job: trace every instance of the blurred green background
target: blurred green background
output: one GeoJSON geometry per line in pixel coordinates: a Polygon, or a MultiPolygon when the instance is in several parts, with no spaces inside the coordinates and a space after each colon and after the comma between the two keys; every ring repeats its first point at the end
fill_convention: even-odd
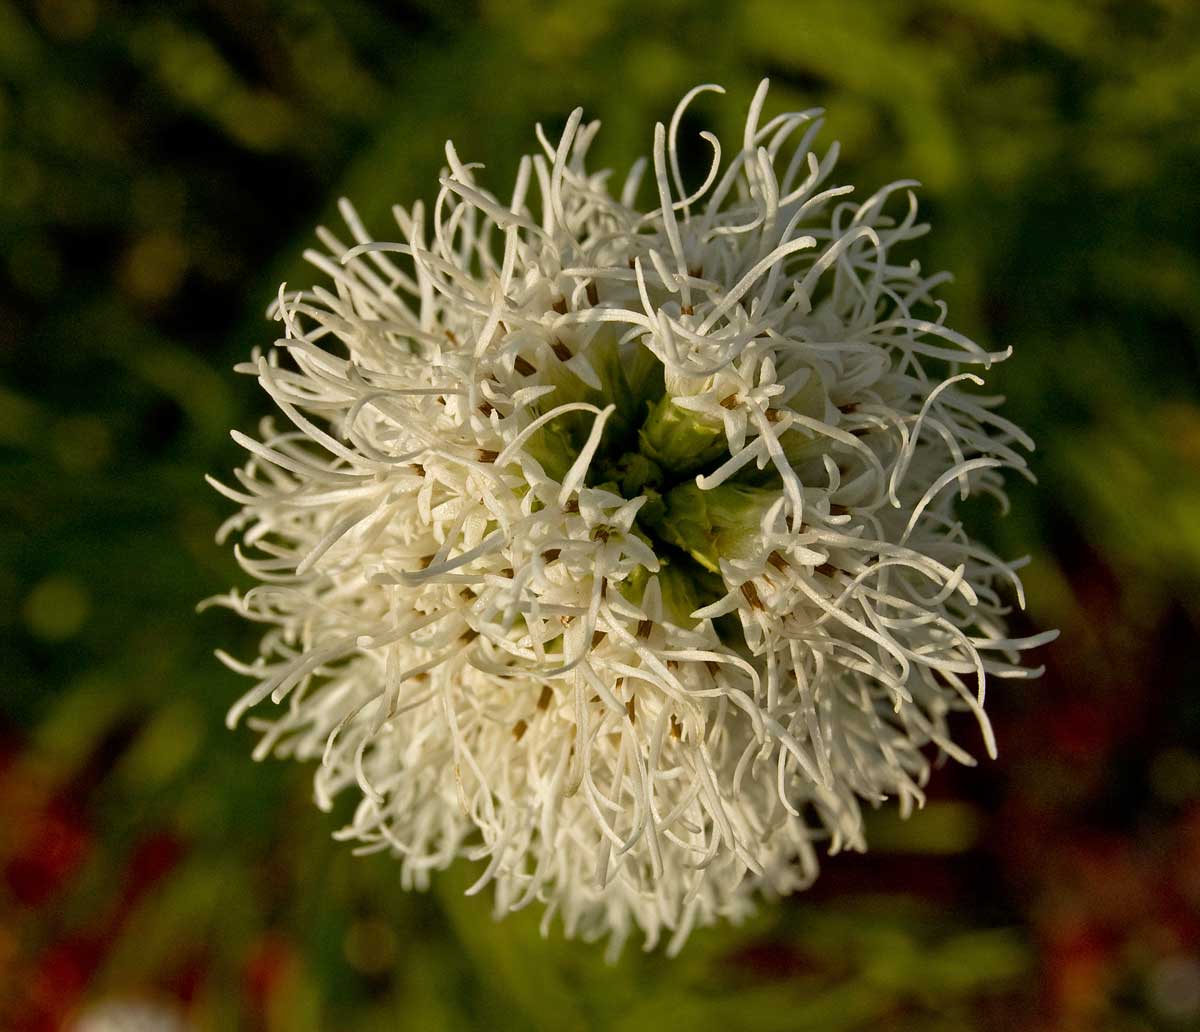
{"type": "Polygon", "coordinates": [[[369,3],[365,0],[208,0],[143,4],[110,0],[0,1],[0,1028],[51,1029],[125,1000],[156,1008],[164,1029],[930,1029],[1200,1029],[1200,405],[1200,5],[1191,0],[887,0],[872,2],[609,0],[369,3]],[[984,531],[1008,555],[1032,551],[1026,628],[1060,626],[1043,681],[992,688],[1001,760],[976,770],[939,770],[928,808],[905,825],[885,810],[870,829],[871,854],[830,859],[816,888],[740,927],[700,931],[676,962],[631,949],[610,969],[594,947],[539,940],[531,913],[492,923],[486,899],[460,897],[470,872],[451,870],[428,896],[402,894],[394,864],[330,842],[337,820],[314,810],[307,768],[249,761],[250,733],[226,733],[221,716],[243,685],[211,658],[214,645],[251,652],[250,632],[227,614],[193,615],[196,600],[244,581],[212,534],[229,509],[201,480],[240,461],[227,430],[251,428],[269,401],[229,367],[275,334],[262,316],[280,281],[313,282],[298,254],[345,193],[386,240],[389,205],[433,195],[446,137],[503,193],[538,119],[557,129],[576,103],[604,121],[596,158],[623,171],[688,86],[717,80],[731,95],[701,98],[698,114],[734,139],[756,80],[771,75],[770,112],[823,105],[844,154],[840,179],[868,192],[893,178],[916,176],[934,231],[913,254],[958,276],[947,292],[954,326],[1017,354],[994,375],[1012,416],[1038,438],[1039,490],[1014,485],[1014,515],[984,531]]]}

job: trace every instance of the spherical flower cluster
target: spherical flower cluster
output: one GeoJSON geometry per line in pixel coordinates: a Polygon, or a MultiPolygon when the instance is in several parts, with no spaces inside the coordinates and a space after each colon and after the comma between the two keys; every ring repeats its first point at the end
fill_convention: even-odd
{"type": "Polygon", "coordinates": [[[246,365],[287,420],[235,438],[251,453],[234,486],[215,485],[242,508],[221,530],[240,536],[236,558],[262,584],[218,600],[267,628],[253,663],[221,658],[257,683],[231,710],[230,723],[268,699],[283,708],[251,722],[263,734],[256,753],[321,759],[314,787],[322,808],[346,788],[362,794],[344,837],[396,857],[405,887],[421,887],[458,857],[483,862],[473,892],[491,885],[498,915],[537,902],[573,936],[608,937],[613,955],[632,931],[677,951],[695,925],[746,915],[757,893],[771,898],[807,886],[817,873],[816,850],[865,849],[861,803],[920,806],[932,756],[974,762],[949,733],[950,714],[969,710],[995,753],[983,702],[986,679],[1032,677],[1018,654],[1049,637],[1013,639],[1005,629],[1008,596],[1024,603],[1016,569],[971,538],[954,514],[954,496],[1002,495],[1002,469],[1026,475],[1027,436],[972,389],[999,359],[945,324],[938,283],[896,252],[924,232],[908,182],[893,183],[859,203],[830,181],[838,148],[815,152],[818,110],[762,119],[767,83],[760,86],[731,161],[710,132],[711,163],[701,184],[685,186],[675,138],[693,89],[655,133],[652,162],[636,164],[617,194],[584,160],[599,127],[574,111],[556,145],[538,129],[540,152],[521,161],[511,197],[491,194],[452,148],[433,208],[395,209],[398,241],[377,242],[343,202],[348,239],[324,229],[308,260],[329,278],[326,285],[280,293],[272,309],[284,336],[246,365]]]}

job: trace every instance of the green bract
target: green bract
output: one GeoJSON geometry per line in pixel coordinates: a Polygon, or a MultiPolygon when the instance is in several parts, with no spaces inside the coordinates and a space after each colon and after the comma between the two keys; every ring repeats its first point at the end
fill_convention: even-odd
{"type": "Polygon", "coordinates": [[[681,476],[712,463],[726,453],[727,445],[722,425],[703,418],[676,405],[672,397],[664,395],[652,405],[649,416],[637,434],[643,453],[661,466],[681,476]]]}
{"type": "Polygon", "coordinates": [[[680,548],[712,573],[721,573],[720,559],[745,560],[753,557],[761,547],[761,526],[764,514],[781,499],[781,490],[728,483],[706,491],[691,482],[675,486],[664,497],[665,507],[655,531],[667,542],[680,548]]]}

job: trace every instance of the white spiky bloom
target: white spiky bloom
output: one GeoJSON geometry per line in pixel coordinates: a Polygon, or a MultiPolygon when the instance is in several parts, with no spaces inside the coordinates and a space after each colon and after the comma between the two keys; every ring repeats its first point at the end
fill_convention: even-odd
{"type": "Polygon", "coordinates": [[[394,209],[402,240],[376,243],[347,203],[340,206],[351,240],[320,230],[325,251],[306,254],[330,284],[281,294],[272,310],[285,336],[248,366],[291,425],[261,424],[260,439],[234,434],[252,456],[226,494],[244,507],[222,530],[240,533],[239,562],[264,584],[220,600],[268,629],[253,663],[225,662],[258,681],[230,712],[230,722],[269,698],[285,710],[253,725],[264,733],[256,753],[323,759],[315,780],[319,805],[356,784],[362,797],[344,837],[398,857],[405,887],[420,887],[458,857],[487,861],[473,891],[492,884],[498,915],[538,900],[574,934],[609,938],[613,955],[636,925],[651,948],[665,931],[677,950],[695,925],[745,915],[756,891],[773,897],[806,886],[817,872],[815,847],[865,849],[860,803],[897,797],[903,814],[921,802],[932,754],[973,762],[947,729],[952,711],[971,711],[995,752],[983,706],[986,677],[1031,677],[1018,652],[1049,638],[1010,639],[1002,593],[1023,599],[1015,568],[969,537],[954,515],[954,495],[982,491],[1003,498],[1001,469],[1025,470],[1026,436],[967,386],[1009,352],[989,353],[945,325],[939,282],[894,252],[924,232],[908,182],[893,183],[859,204],[828,182],[838,150],[812,151],[819,111],[761,119],[767,83],[755,94],[737,152],[724,167],[717,138],[705,182],[691,191],[682,183],[675,133],[694,89],[654,137],[651,211],[636,208],[642,161],[613,197],[606,172],[587,172],[584,156],[599,127],[574,111],[557,146],[537,131],[542,152],[522,160],[511,199],[493,196],[447,144],[448,170],[433,208],[394,209]],[[884,213],[894,195],[908,199],[898,219],[884,213]]]}

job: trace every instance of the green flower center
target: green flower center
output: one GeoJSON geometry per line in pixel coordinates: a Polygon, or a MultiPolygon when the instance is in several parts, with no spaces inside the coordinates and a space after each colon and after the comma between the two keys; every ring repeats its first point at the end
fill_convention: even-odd
{"type": "MultiPolygon", "coordinates": [[[[681,626],[692,626],[691,612],[719,600],[728,590],[720,575],[720,558],[746,558],[758,536],[762,514],[780,495],[779,477],[773,470],[765,474],[752,468],[712,490],[701,490],[695,482],[698,474],[711,473],[730,458],[724,427],[676,405],[665,388],[663,366],[645,347],[621,360],[614,342],[594,342],[589,356],[601,379],[601,389],[589,388],[572,373],[560,367],[547,375],[557,388],[544,402],[544,411],[575,400],[615,408],[587,472],[586,486],[607,490],[628,500],[645,497],[633,530],[649,543],[663,565],[659,575],[667,617],[681,626]]],[[[574,411],[548,423],[530,442],[530,449],[550,475],[561,476],[569,469],[588,437],[594,416],[574,411]]],[[[625,584],[628,596],[638,601],[650,572],[640,568],[625,584]]]]}

